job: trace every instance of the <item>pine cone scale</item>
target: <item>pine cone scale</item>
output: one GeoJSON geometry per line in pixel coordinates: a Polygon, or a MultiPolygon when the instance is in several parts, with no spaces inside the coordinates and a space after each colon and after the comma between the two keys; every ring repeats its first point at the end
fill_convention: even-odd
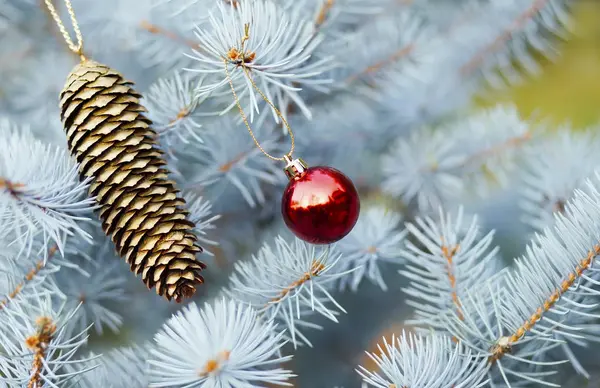
{"type": "MultiPolygon", "coordinates": [[[[132,209],[131,202],[138,201],[145,201],[145,203],[148,207],[152,207],[153,203],[153,199],[160,207],[153,213],[149,213],[137,211],[135,221],[133,219],[134,225],[126,225],[127,228],[135,228],[135,223],[141,224],[145,219],[153,214],[162,215],[170,211],[177,211],[177,207],[175,205],[168,209],[168,202],[165,203],[159,196],[159,201],[156,201],[152,196],[142,195],[143,190],[137,189],[128,189],[127,191],[119,194],[125,196],[121,200],[123,204],[111,207],[104,207],[101,211],[101,216],[104,220],[106,230],[113,230],[111,225],[119,224],[120,218],[127,211],[132,209]],[[128,203],[124,203],[126,199],[128,203]]],[[[115,230],[113,233],[117,234],[119,230],[115,230]]]]}
{"type": "MultiPolygon", "coordinates": [[[[130,239],[142,232],[138,230],[138,225],[141,225],[147,218],[154,217],[161,217],[162,215],[171,211],[176,211],[177,207],[172,207],[173,210],[167,209],[164,207],[160,206],[154,213],[146,214],[129,219],[125,227],[121,228],[115,227],[113,233],[112,232],[113,241],[121,255],[123,255],[122,249],[135,244],[130,239]]],[[[128,208],[123,208],[116,212],[114,217],[124,216],[128,208]]],[[[104,225],[107,230],[113,230],[111,224],[108,224],[104,225]]],[[[107,219],[111,217],[112,214],[107,216],[107,219]]]]}
{"type": "MultiPolygon", "coordinates": [[[[95,186],[90,188],[90,193],[98,198],[99,201],[103,201],[105,197],[111,195],[111,193],[117,190],[126,189],[137,187],[142,188],[147,188],[155,182],[162,182],[155,177],[150,175],[146,176],[139,174],[134,175],[130,174],[122,178],[122,182],[119,186],[107,188],[102,185],[101,182],[96,183],[95,186]]],[[[144,201],[144,205],[148,203],[144,198],[137,198],[136,201],[144,201]]],[[[166,174],[156,174],[160,177],[166,177],[166,174]]]]}
{"type": "Polygon", "coordinates": [[[139,101],[141,96],[133,90],[133,84],[108,67],[92,61],[84,61],[71,72],[60,99],[62,120],[65,127],[69,149],[79,164],[79,172],[82,179],[90,177],[89,195],[94,196],[99,205],[98,213],[104,232],[111,237],[117,251],[129,265],[132,271],[141,277],[148,288],[156,288],[156,292],[169,300],[181,301],[195,292],[195,285],[204,281],[199,272],[206,266],[195,258],[202,250],[193,231],[194,225],[189,219],[184,202],[165,168],[164,152],[158,148],[156,132],[151,129],[152,122],[144,116],[145,108],[139,101]]]}

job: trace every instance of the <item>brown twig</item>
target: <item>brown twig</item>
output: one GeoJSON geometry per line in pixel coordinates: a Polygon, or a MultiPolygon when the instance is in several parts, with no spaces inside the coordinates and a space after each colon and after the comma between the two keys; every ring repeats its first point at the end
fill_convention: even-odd
{"type": "Polygon", "coordinates": [[[200,46],[195,42],[185,38],[173,32],[160,27],[151,23],[147,21],[143,20],[140,24],[140,28],[144,29],[153,34],[162,35],[172,40],[188,46],[189,47],[197,50],[200,46]]]}
{"type": "Polygon", "coordinates": [[[461,246],[457,245],[450,247],[443,244],[441,247],[443,256],[447,262],[447,275],[449,279],[451,288],[451,295],[452,301],[455,306],[458,316],[460,320],[464,320],[464,316],[462,311],[462,307],[459,300],[457,291],[456,278],[453,261],[455,256],[458,252],[461,246]]]}
{"type": "Polygon", "coordinates": [[[30,388],[39,388],[43,386],[43,383],[41,375],[46,354],[49,345],[52,340],[57,329],[51,318],[47,317],[40,317],[35,321],[38,328],[36,333],[26,338],[25,342],[26,346],[34,352],[31,374],[27,387],[30,388]]]}
{"type": "Polygon", "coordinates": [[[5,189],[13,196],[18,196],[18,192],[19,190],[24,188],[25,186],[24,184],[20,183],[16,183],[6,179],[0,177],[0,189],[5,189]]]}
{"type": "Polygon", "coordinates": [[[557,287],[536,311],[510,336],[501,337],[491,349],[491,355],[488,361],[493,364],[512,350],[512,346],[536,325],[542,318],[543,314],[549,311],[558,301],[562,295],[568,291],[571,286],[582,276],[583,272],[591,267],[595,258],[600,255],[600,245],[595,245],[593,249],[589,251],[587,257],[581,260],[572,272],[568,274],[566,280],[563,280],[559,287],[557,287]]]}
{"type": "Polygon", "coordinates": [[[35,278],[35,277],[42,269],[46,267],[47,263],[53,256],[58,250],[58,246],[54,245],[48,250],[48,258],[45,260],[39,260],[31,270],[25,275],[24,280],[15,287],[12,292],[8,294],[7,298],[3,300],[0,300],[0,310],[4,309],[12,299],[14,299],[23,289],[26,284],[35,278]]]}
{"type": "MultiPolygon", "coordinates": [[[[465,159],[465,160],[462,164],[462,168],[478,160],[487,158],[499,153],[507,149],[518,146],[527,141],[531,140],[531,134],[528,132],[523,135],[511,138],[502,143],[483,150],[472,155],[465,159]]],[[[426,166],[424,166],[419,170],[423,172],[429,171],[434,172],[440,167],[437,161],[433,161],[426,166]]]]}
{"type": "Polygon", "coordinates": [[[488,55],[497,51],[502,48],[507,41],[509,41],[512,35],[519,30],[530,20],[547,4],[549,0],[534,0],[530,7],[517,17],[510,26],[489,45],[472,58],[471,60],[461,67],[460,72],[463,75],[467,75],[471,73],[479,67],[488,55]]]}
{"type": "Polygon", "coordinates": [[[335,3],[335,0],[323,0],[323,4],[322,5],[315,21],[315,27],[318,28],[324,23],[328,15],[335,3]]]}
{"type": "Polygon", "coordinates": [[[276,303],[280,301],[293,290],[298,287],[307,282],[312,278],[320,275],[320,273],[327,267],[323,263],[317,260],[313,260],[310,271],[305,273],[300,279],[296,280],[289,285],[280,292],[279,295],[272,299],[271,299],[269,303],[276,303]]]}
{"type": "Polygon", "coordinates": [[[248,152],[243,152],[241,153],[231,160],[223,164],[219,167],[219,171],[223,173],[230,171],[233,166],[239,162],[246,156],[247,156],[248,152]]]}
{"type": "Polygon", "coordinates": [[[390,56],[368,67],[360,73],[352,75],[346,79],[346,83],[350,83],[355,81],[360,77],[364,75],[369,74],[375,73],[385,67],[390,65],[409,54],[414,50],[415,46],[414,44],[408,44],[408,45],[395,52],[390,56]]]}
{"type": "Polygon", "coordinates": [[[490,157],[503,151],[510,148],[517,147],[528,141],[532,139],[531,133],[527,132],[522,135],[507,139],[506,141],[502,143],[483,150],[468,157],[462,165],[466,165],[480,159],[484,159],[490,157]]]}
{"type": "Polygon", "coordinates": [[[181,108],[176,117],[169,121],[168,125],[170,126],[183,119],[187,117],[191,114],[192,111],[188,108],[190,107],[183,107],[185,108],[181,108]]]}

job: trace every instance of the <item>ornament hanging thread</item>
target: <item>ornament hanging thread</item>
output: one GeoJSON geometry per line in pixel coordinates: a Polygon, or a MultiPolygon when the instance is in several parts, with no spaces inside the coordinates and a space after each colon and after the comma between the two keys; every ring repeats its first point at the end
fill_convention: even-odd
{"type": "Polygon", "coordinates": [[[81,62],[71,72],[60,95],[60,110],[70,152],[77,161],[81,178],[90,180],[89,194],[95,198],[99,206],[98,215],[102,222],[103,231],[111,238],[119,255],[125,259],[134,273],[140,276],[149,289],[155,288],[157,293],[167,299],[179,302],[195,293],[196,285],[204,281],[200,273],[206,266],[195,258],[202,250],[193,231],[195,226],[189,219],[185,200],[180,196],[174,181],[170,180],[166,162],[156,140],[158,135],[151,127],[152,122],[145,116],[146,109],[139,103],[142,96],[133,89],[133,83],[126,80],[121,74],[107,66],[86,58],[83,54],[81,36],[70,1],[64,0],[77,37],[77,45],[72,42],[51,1],[45,0],[47,6],[63,35],[70,49],[81,57],[81,62]]]}
{"type": "Polygon", "coordinates": [[[358,219],[360,211],[360,202],[359,195],[352,181],[340,171],[334,168],[326,166],[309,167],[304,160],[291,158],[295,148],[295,139],[291,128],[283,115],[259,88],[253,80],[248,68],[254,59],[256,54],[246,52],[245,44],[248,40],[250,25],[246,23],[241,43],[240,48],[231,47],[227,57],[223,57],[226,76],[239,111],[245,125],[255,144],[264,155],[275,161],[282,161],[286,163],[284,170],[289,180],[282,196],[281,211],[286,226],[299,238],[311,244],[330,244],[338,241],[350,233],[358,219]],[[245,76],[256,91],[273,110],[282,121],[291,139],[291,150],[282,157],[276,157],[268,153],[263,149],[253,133],[235,90],[229,70],[230,62],[242,69],[245,76]]]}

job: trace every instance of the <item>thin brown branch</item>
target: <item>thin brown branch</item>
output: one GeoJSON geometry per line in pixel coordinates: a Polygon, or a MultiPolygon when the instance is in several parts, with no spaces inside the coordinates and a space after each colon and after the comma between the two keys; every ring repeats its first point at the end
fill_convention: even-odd
{"type": "Polygon", "coordinates": [[[26,338],[25,342],[26,346],[34,352],[34,355],[32,365],[31,376],[28,383],[27,388],[39,388],[43,386],[43,381],[41,376],[48,346],[52,340],[57,329],[51,318],[47,317],[39,317],[36,321],[36,325],[38,329],[36,333],[26,338]]]}
{"type": "Polygon", "coordinates": [[[395,52],[390,56],[381,61],[374,64],[368,67],[360,73],[352,75],[346,79],[346,83],[350,83],[356,81],[358,78],[367,74],[372,74],[377,72],[383,68],[388,66],[394,63],[400,59],[410,54],[414,50],[415,46],[414,44],[410,44],[406,46],[395,52]]]}
{"type": "Polygon", "coordinates": [[[243,159],[248,153],[249,152],[243,152],[241,153],[231,160],[223,164],[219,167],[219,171],[224,173],[229,171],[232,167],[243,159]]]}
{"type": "Polygon", "coordinates": [[[527,132],[522,135],[507,139],[505,142],[499,144],[474,154],[467,158],[463,165],[469,164],[477,160],[488,158],[500,153],[508,149],[519,146],[528,141],[532,139],[531,133],[527,132]]]}
{"type": "Polygon", "coordinates": [[[335,0],[324,0],[319,12],[315,21],[315,27],[318,28],[326,21],[327,17],[335,3],[335,0]]]}
{"type": "Polygon", "coordinates": [[[153,34],[160,35],[164,36],[172,40],[188,46],[193,49],[197,49],[201,46],[195,42],[191,40],[185,38],[173,32],[160,27],[149,22],[144,20],[140,24],[140,28],[144,29],[153,34]]]}
{"type": "Polygon", "coordinates": [[[8,193],[15,197],[19,195],[19,190],[24,189],[25,185],[21,183],[16,183],[1,177],[0,178],[0,189],[5,189],[9,192],[8,193]]]}
{"type": "MultiPolygon", "coordinates": [[[[486,149],[485,149],[470,156],[462,163],[462,168],[470,164],[495,155],[514,147],[517,147],[528,141],[532,138],[531,134],[528,132],[525,134],[508,139],[504,142],[486,149]]],[[[427,165],[422,167],[419,171],[423,172],[435,172],[439,167],[438,162],[434,160],[427,165]]],[[[494,174],[484,166],[483,169],[485,173],[492,175],[494,174]]]]}
{"type": "Polygon", "coordinates": [[[34,279],[42,269],[46,267],[47,263],[53,256],[58,250],[58,246],[54,245],[48,250],[48,258],[45,260],[39,260],[31,270],[25,275],[24,280],[17,285],[8,295],[6,299],[0,300],[0,311],[6,307],[10,301],[20,294],[26,284],[34,279]]]}
{"type": "Polygon", "coordinates": [[[184,107],[178,112],[177,116],[169,121],[168,125],[170,126],[187,117],[191,114],[192,111],[188,108],[190,107],[184,107]]]}
{"type": "Polygon", "coordinates": [[[276,303],[280,301],[293,290],[298,287],[312,279],[312,278],[320,275],[322,271],[326,268],[325,264],[315,259],[312,263],[310,271],[305,273],[300,279],[296,280],[289,285],[281,291],[277,297],[271,299],[269,303],[276,303]]]}
{"type": "Polygon", "coordinates": [[[512,350],[512,346],[518,341],[538,323],[542,318],[543,314],[549,311],[559,300],[562,295],[567,292],[582,275],[586,270],[590,268],[595,258],[600,255],[600,245],[595,245],[593,249],[589,251],[587,257],[581,260],[575,268],[573,272],[569,273],[566,278],[550,295],[543,303],[512,335],[503,337],[499,339],[491,350],[492,355],[489,358],[489,362],[493,364],[512,350]]]}
{"type": "Polygon", "coordinates": [[[534,17],[541,9],[545,7],[549,0],[534,0],[530,7],[517,17],[510,26],[489,45],[473,57],[472,56],[471,60],[461,67],[460,72],[462,75],[466,75],[470,74],[478,68],[489,55],[501,49],[510,39],[514,33],[522,29],[524,25],[534,17]]]}
{"type": "Polygon", "coordinates": [[[452,247],[447,247],[449,246],[443,244],[441,247],[443,255],[447,262],[447,275],[449,279],[451,288],[451,296],[452,302],[455,306],[458,316],[460,320],[464,320],[464,316],[462,311],[462,307],[459,300],[457,290],[456,278],[453,260],[455,256],[458,252],[460,248],[460,245],[456,245],[452,247]]]}

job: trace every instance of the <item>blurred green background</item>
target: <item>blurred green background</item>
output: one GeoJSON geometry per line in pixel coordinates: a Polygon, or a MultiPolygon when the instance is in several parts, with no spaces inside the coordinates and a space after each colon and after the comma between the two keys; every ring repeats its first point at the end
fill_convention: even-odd
{"type": "Polygon", "coordinates": [[[524,117],[528,117],[534,114],[554,124],[571,123],[574,128],[581,129],[600,124],[600,0],[582,0],[574,4],[572,29],[566,41],[557,43],[561,55],[554,63],[540,57],[543,72],[539,76],[507,91],[495,93],[492,100],[477,101],[478,105],[488,106],[500,102],[514,102],[524,117]]]}

